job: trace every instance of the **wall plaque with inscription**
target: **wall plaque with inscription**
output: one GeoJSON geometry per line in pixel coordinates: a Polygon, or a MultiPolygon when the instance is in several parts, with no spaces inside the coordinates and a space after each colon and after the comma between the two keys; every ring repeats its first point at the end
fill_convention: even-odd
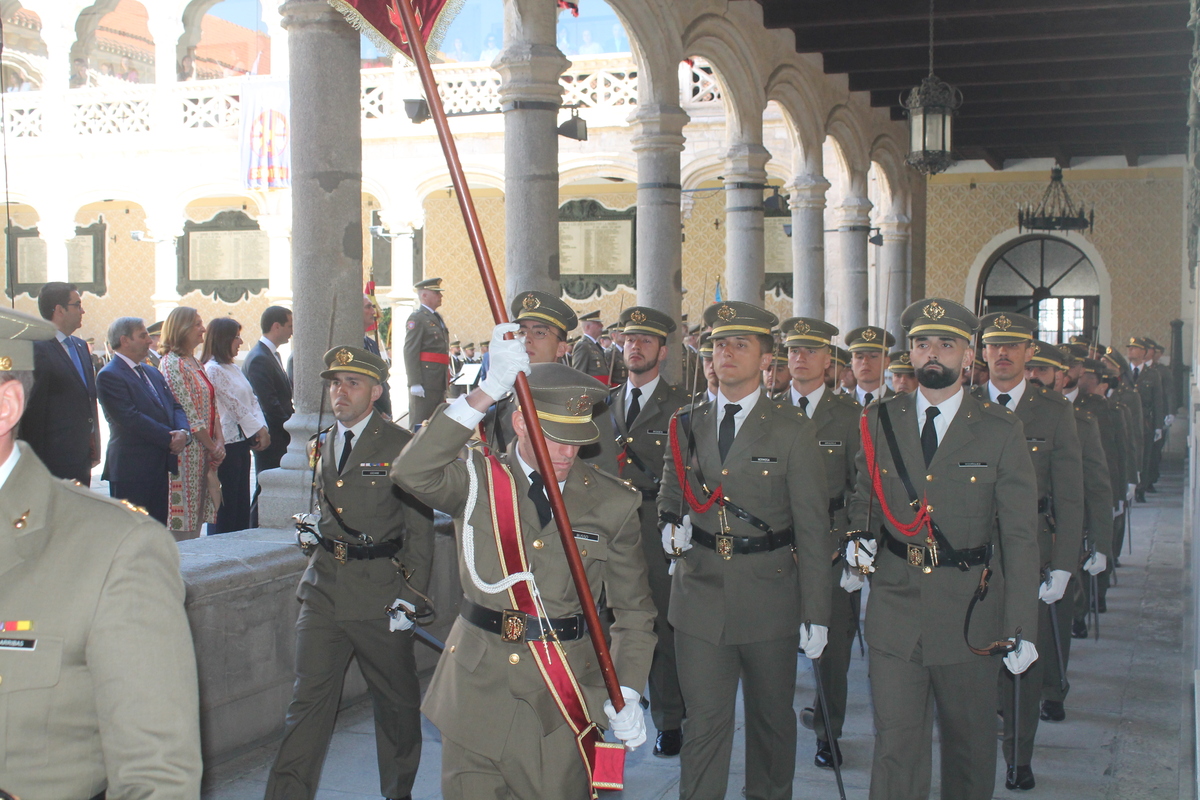
{"type": "MultiPolygon", "coordinates": [[[[106,292],[106,262],[107,228],[104,218],[101,214],[95,222],[87,226],[76,226],[74,237],[66,240],[67,271],[66,280],[75,285],[80,292],[103,296],[106,292]]],[[[38,227],[25,229],[13,226],[4,238],[16,291],[36,296],[49,278],[48,259],[48,243],[41,238],[38,227]]]]}
{"type": "Polygon", "coordinates": [[[191,291],[198,291],[231,303],[267,288],[269,280],[269,235],[259,229],[258,222],[240,210],[221,211],[205,223],[185,222],[183,235],[177,245],[178,267],[178,291],[181,295],[191,291]]]}
{"type": "Polygon", "coordinates": [[[595,295],[602,290],[613,291],[620,285],[636,287],[636,207],[619,210],[609,209],[594,199],[571,200],[560,207],[559,228],[560,272],[562,290],[577,300],[595,295]]]}

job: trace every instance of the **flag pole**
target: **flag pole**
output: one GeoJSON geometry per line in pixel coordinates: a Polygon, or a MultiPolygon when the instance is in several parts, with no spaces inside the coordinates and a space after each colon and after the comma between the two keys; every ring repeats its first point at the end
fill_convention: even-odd
{"type": "MultiPolygon", "coordinates": [[[[415,19],[410,0],[394,0],[409,46],[409,54],[415,64],[446,161],[494,321],[498,324],[508,322],[509,318],[484,239],[483,232],[437,87],[423,39],[415,19]]],[[[561,538],[564,552],[608,694],[615,710],[620,711],[625,705],[609,649],[605,640],[594,600],[557,480],[526,376],[521,372],[517,377],[515,390],[535,454],[537,463],[561,538]]]]}

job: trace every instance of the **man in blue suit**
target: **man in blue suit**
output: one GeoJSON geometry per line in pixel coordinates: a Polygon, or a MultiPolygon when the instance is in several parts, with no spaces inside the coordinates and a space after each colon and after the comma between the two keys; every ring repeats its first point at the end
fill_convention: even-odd
{"type": "Polygon", "coordinates": [[[85,486],[90,485],[91,471],[100,458],[97,418],[97,398],[94,367],[86,344],[73,334],[81,325],[84,311],[79,292],[73,284],[51,281],[43,287],[38,297],[39,313],[57,329],[54,339],[34,342],[34,382],[21,423],[20,434],[55,477],[75,480],[85,486]]]}
{"type": "Polygon", "coordinates": [[[103,475],[110,483],[110,495],[144,507],[151,516],[166,525],[168,509],[168,472],[177,471],[177,456],[192,438],[186,415],[159,372],[143,364],[150,346],[150,339],[143,321],[135,317],[120,317],[111,324],[108,333],[108,343],[115,356],[96,376],[99,401],[111,429],[103,475]]]}

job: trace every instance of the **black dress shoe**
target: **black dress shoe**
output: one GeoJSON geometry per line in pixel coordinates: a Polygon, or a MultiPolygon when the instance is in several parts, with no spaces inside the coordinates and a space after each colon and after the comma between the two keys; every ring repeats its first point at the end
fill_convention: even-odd
{"type": "Polygon", "coordinates": [[[653,755],[665,758],[678,756],[682,747],[682,733],[681,729],[662,730],[657,735],[655,747],[654,746],[653,755]]]}
{"type": "Polygon", "coordinates": [[[1135,500],[1140,503],[1147,503],[1145,490],[1141,489],[1137,489],[1135,492],[1135,500]]]}
{"type": "Polygon", "coordinates": [[[1006,789],[1013,790],[1032,790],[1035,786],[1035,779],[1030,765],[1024,766],[1009,766],[1007,772],[1005,783],[1006,789]]]}
{"type": "Polygon", "coordinates": [[[1074,620],[1072,624],[1071,633],[1072,638],[1079,639],[1087,639],[1089,635],[1089,630],[1086,621],[1082,620],[1074,620]]]}
{"type": "Polygon", "coordinates": [[[1059,701],[1044,700],[1041,707],[1040,716],[1040,720],[1047,721],[1060,722],[1065,720],[1065,711],[1063,703],[1059,701]]]}
{"type": "Polygon", "coordinates": [[[1099,613],[1106,613],[1107,609],[1106,600],[1104,599],[1098,599],[1097,604],[1097,609],[1099,613]]]}
{"type": "Polygon", "coordinates": [[[832,749],[830,743],[821,739],[817,739],[817,748],[813,763],[818,767],[825,769],[833,769],[833,756],[834,750],[836,750],[837,763],[840,767],[844,761],[840,752],[840,747],[836,747],[836,741],[832,749]]]}

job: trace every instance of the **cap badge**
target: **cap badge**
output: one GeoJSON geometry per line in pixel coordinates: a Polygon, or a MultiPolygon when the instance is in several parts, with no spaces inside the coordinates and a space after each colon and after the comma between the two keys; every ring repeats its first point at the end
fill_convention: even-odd
{"type": "Polygon", "coordinates": [[[1004,315],[1000,315],[995,321],[994,326],[1002,331],[1007,331],[1012,325],[1012,321],[1004,315]]]}
{"type": "Polygon", "coordinates": [[[533,310],[537,308],[541,305],[540,300],[532,294],[527,294],[522,301],[522,308],[527,311],[533,310]]]}
{"type": "Polygon", "coordinates": [[[583,416],[591,413],[592,408],[592,404],[586,394],[568,399],[565,405],[568,412],[573,416],[583,416]]]}
{"type": "Polygon", "coordinates": [[[903,364],[910,364],[911,362],[910,356],[908,352],[903,352],[899,357],[899,361],[903,364]]]}
{"type": "Polygon", "coordinates": [[[644,323],[647,319],[646,314],[640,310],[636,310],[631,313],[630,318],[631,321],[638,324],[644,323]]]}
{"type": "Polygon", "coordinates": [[[10,371],[12,368],[12,360],[9,356],[0,357],[0,371],[10,371]]]}
{"type": "Polygon", "coordinates": [[[1033,350],[1034,348],[1034,353],[1035,355],[1040,354],[1041,350],[1040,346],[1035,344],[1033,350]]]}
{"type": "Polygon", "coordinates": [[[1131,346],[1135,346],[1137,345],[1137,341],[1136,337],[1131,337],[1129,341],[1129,345],[1131,346]]]}
{"type": "Polygon", "coordinates": [[[720,319],[727,322],[733,319],[737,316],[737,312],[733,307],[726,305],[722,305],[718,310],[717,315],[720,319]]]}
{"type": "Polygon", "coordinates": [[[933,301],[924,307],[922,310],[923,315],[930,319],[939,320],[945,316],[945,310],[937,301],[933,301]]]}
{"type": "Polygon", "coordinates": [[[338,365],[343,366],[350,364],[354,359],[353,354],[347,349],[343,348],[335,354],[335,360],[338,365]]]}
{"type": "Polygon", "coordinates": [[[803,335],[808,333],[811,329],[810,325],[802,320],[798,320],[793,326],[793,330],[797,333],[803,335]]]}
{"type": "Polygon", "coordinates": [[[877,336],[876,332],[872,328],[867,328],[862,332],[861,337],[864,341],[870,342],[875,340],[877,336]]]}

